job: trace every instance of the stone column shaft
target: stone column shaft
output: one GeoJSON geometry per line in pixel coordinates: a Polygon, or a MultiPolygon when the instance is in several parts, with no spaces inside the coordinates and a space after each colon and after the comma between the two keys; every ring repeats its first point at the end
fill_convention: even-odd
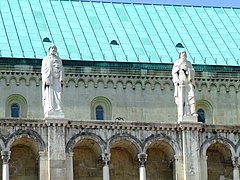
{"type": "Polygon", "coordinates": [[[45,180],[49,179],[48,168],[49,168],[48,165],[48,153],[46,152],[39,152],[39,176],[40,180],[45,180]]]}
{"type": "Polygon", "coordinates": [[[233,168],[233,180],[239,180],[239,158],[238,157],[234,157],[232,158],[233,168]]]}
{"type": "Polygon", "coordinates": [[[106,152],[102,154],[102,160],[104,165],[103,166],[103,180],[110,180],[109,164],[110,160],[110,153],[106,153],[106,152]]]}
{"type": "Polygon", "coordinates": [[[207,180],[208,179],[208,175],[207,162],[207,156],[201,156],[200,160],[201,159],[200,163],[201,163],[200,167],[201,165],[201,179],[203,180],[207,180]]]}
{"type": "Polygon", "coordinates": [[[71,152],[67,154],[66,157],[66,166],[67,176],[67,180],[73,180],[73,152],[71,152]]]}
{"type": "Polygon", "coordinates": [[[2,170],[2,180],[9,180],[9,163],[10,155],[11,151],[1,151],[2,161],[3,159],[2,170]]]}
{"type": "Polygon", "coordinates": [[[183,162],[183,158],[184,157],[180,156],[175,155],[174,158],[175,161],[174,168],[175,166],[174,171],[175,171],[174,174],[174,179],[176,180],[180,180],[184,179],[183,176],[184,178],[183,173],[183,167],[182,169],[183,162]]]}
{"type": "Polygon", "coordinates": [[[146,180],[146,173],[145,164],[147,160],[147,154],[141,153],[139,155],[138,153],[138,158],[140,166],[139,169],[139,174],[140,180],[146,180]]]}

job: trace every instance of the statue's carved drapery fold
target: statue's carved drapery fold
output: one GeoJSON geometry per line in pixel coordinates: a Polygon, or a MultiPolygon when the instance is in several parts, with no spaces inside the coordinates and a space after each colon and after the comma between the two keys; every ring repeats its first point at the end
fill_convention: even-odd
{"type": "Polygon", "coordinates": [[[194,77],[195,79],[195,72],[193,67],[191,63],[187,60],[187,56],[186,51],[182,51],[180,52],[179,53],[179,58],[176,62],[175,60],[172,70],[172,78],[174,85],[175,88],[174,93],[175,101],[177,105],[178,111],[178,118],[180,118],[184,116],[189,116],[196,115],[195,104],[195,97],[194,93],[195,83],[194,77]]]}
{"type": "Polygon", "coordinates": [[[64,78],[64,74],[62,62],[61,58],[57,56],[57,48],[54,44],[49,47],[49,54],[45,57],[43,58],[42,63],[41,71],[42,75],[42,103],[44,110],[45,118],[47,113],[52,112],[57,113],[61,113],[63,112],[62,99],[63,86],[64,78]]]}

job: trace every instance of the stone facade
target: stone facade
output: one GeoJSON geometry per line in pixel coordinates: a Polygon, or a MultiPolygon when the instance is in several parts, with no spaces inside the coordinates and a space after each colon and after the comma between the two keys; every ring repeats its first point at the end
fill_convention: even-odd
{"type": "Polygon", "coordinates": [[[0,117],[0,143],[2,159],[2,179],[8,179],[73,180],[83,179],[98,180],[126,180],[130,179],[153,180],[159,179],[166,180],[172,179],[189,180],[239,179],[240,130],[238,105],[239,97],[239,73],[235,72],[196,71],[196,96],[197,108],[205,109],[205,123],[195,123],[185,122],[177,123],[177,111],[173,95],[173,87],[170,70],[159,70],[139,68],[118,68],[85,66],[78,68],[66,67],[66,79],[64,89],[64,107],[65,119],[44,119],[41,104],[41,76],[38,67],[22,66],[16,66],[12,68],[0,71],[1,96],[0,117]],[[105,117],[104,121],[96,120],[95,108],[101,104],[104,108],[105,117]],[[12,118],[12,104],[18,104],[20,108],[19,118],[12,118]]]}

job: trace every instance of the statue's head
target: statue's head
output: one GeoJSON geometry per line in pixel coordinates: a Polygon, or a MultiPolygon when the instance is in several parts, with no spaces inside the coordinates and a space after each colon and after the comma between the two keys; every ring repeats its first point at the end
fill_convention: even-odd
{"type": "Polygon", "coordinates": [[[179,59],[186,60],[187,59],[187,55],[186,51],[183,50],[179,52],[179,59]]]}
{"type": "Polygon", "coordinates": [[[49,49],[48,49],[50,54],[52,54],[56,55],[57,53],[57,48],[54,44],[50,46],[49,49]]]}

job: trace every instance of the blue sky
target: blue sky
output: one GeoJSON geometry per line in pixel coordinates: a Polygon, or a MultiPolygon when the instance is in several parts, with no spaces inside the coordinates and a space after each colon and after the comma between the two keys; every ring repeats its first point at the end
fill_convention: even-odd
{"type": "Polygon", "coordinates": [[[160,4],[166,4],[183,5],[188,5],[201,6],[205,6],[222,7],[240,7],[240,0],[92,0],[94,1],[98,1],[115,2],[125,2],[142,3],[160,4]]]}

